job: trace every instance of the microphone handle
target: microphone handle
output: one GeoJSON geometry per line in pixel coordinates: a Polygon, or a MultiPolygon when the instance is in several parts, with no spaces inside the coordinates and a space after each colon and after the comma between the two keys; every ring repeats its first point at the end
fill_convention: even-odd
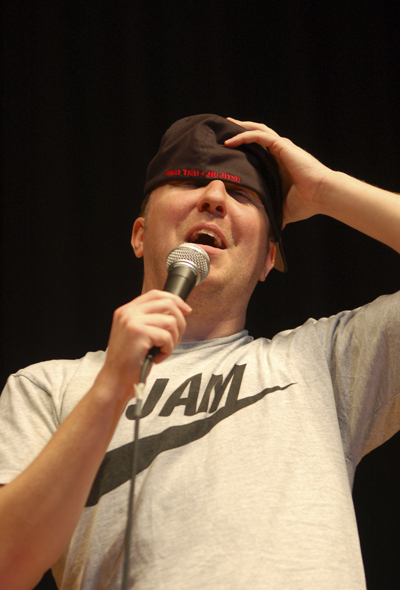
{"type": "MultiPolygon", "coordinates": [[[[181,297],[185,302],[196,283],[196,274],[192,267],[186,264],[179,264],[175,263],[170,270],[163,290],[167,292],[173,293],[181,297]]],[[[159,352],[161,348],[154,346],[149,351],[145,359],[152,362],[159,352]]]]}

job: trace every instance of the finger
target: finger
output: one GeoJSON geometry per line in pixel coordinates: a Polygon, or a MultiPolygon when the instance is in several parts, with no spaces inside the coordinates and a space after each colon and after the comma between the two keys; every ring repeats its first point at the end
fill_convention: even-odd
{"type": "Polygon", "coordinates": [[[257,129],[257,130],[246,131],[239,134],[225,141],[225,145],[228,147],[237,147],[238,145],[252,143],[257,143],[266,147],[270,147],[280,137],[274,132],[266,131],[257,129]]]}
{"type": "Polygon", "coordinates": [[[157,347],[165,359],[170,356],[175,348],[179,343],[179,339],[175,339],[173,335],[169,331],[158,326],[148,326],[147,334],[150,339],[150,344],[146,350],[149,350],[153,347],[157,347]]]}
{"type": "Polygon", "coordinates": [[[172,301],[162,301],[156,302],[152,301],[141,305],[140,310],[140,314],[143,322],[146,324],[154,323],[155,319],[158,318],[163,320],[163,325],[169,324],[172,321],[176,323],[180,335],[182,335],[186,327],[186,323],[185,316],[179,308],[172,301]]]}
{"type": "Polygon", "coordinates": [[[192,309],[182,298],[175,294],[165,291],[154,289],[141,295],[129,303],[135,304],[133,303],[141,304],[150,301],[162,300],[166,301],[170,301],[174,302],[179,309],[184,313],[191,313],[192,309]]]}
{"type": "Polygon", "coordinates": [[[177,318],[171,315],[159,314],[152,314],[144,317],[144,325],[148,327],[155,327],[169,332],[173,338],[175,345],[178,344],[184,331],[186,327],[186,323],[183,317],[181,318],[177,318]]]}
{"type": "Polygon", "coordinates": [[[183,312],[174,301],[163,299],[159,300],[154,300],[142,303],[139,305],[132,306],[133,313],[149,314],[154,313],[162,313],[168,315],[174,315],[182,317],[188,313],[186,310],[183,312]]]}
{"type": "Polygon", "coordinates": [[[277,137],[279,137],[279,136],[276,131],[264,124],[251,121],[243,121],[235,119],[231,117],[227,117],[227,119],[249,130],[259,130],[269,132],[273,134],[277,137]]]}

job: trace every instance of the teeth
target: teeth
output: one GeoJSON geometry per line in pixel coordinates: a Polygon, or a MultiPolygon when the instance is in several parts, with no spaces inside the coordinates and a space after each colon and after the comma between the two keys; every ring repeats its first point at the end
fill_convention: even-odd
{"type": "Polygon", "coordinates": [[[218,248],[222,248],[223,244],[221,239],[217,234],[210,230],[206,229],[201,229],[201,230],[194,232],[190,237],[190,241],[194,241],[197,239],[199,235],[204,234],[211,236],[214,240],[215,244],[218,248]]]}

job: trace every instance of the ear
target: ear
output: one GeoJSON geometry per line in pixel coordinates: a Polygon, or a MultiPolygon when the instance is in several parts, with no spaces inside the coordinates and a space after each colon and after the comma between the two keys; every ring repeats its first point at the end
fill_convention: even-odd
{"type": "Polygon", "coordinates": [[[133,227],[131,240],[131,244],[133,248],[135,255],[139,258],[143,257],[143,239],[145,220],[143,217],[140,217],[135,220],[133,227]]]}
{"type": "Polygon", "coordinates": [[[263,269],[259,277],[259,280],[263,282],[266,278],[272,268],[274,267],[276,251],[276,245],[274,241],[270,240],[269,243],[269,250],[265,262],[263,269]]]}

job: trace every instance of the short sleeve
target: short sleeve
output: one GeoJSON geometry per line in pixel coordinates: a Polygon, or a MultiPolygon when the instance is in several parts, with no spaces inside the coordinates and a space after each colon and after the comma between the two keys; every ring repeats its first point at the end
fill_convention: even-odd
{"type": "Polygon", "coordinates": [[[400,430],[400,292],[393,295],[380,297],[375,301],[354,311],[344,312],[334,317],[317,321],[316,328],[326,353],[334,390],[339,422],[346,455],[357,464],[363,456],[387,440],[400,430]]]}

